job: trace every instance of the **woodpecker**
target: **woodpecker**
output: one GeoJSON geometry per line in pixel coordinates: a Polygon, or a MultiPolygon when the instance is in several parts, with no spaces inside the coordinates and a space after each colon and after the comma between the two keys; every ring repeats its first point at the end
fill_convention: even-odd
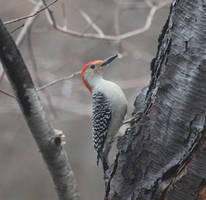
{"type": "Polygon", "coordinates": [[[122,124],[127,110],[127,106],[128,102],[121,88],[116,84],[103,78],[103,75],[108,66],[114,59],[118,57],[118,54],[110,57],[104,60],[98,60],[92,61],[87,64],[83,67],[81,71],[81,75],[82,81],[91,94],[92,96],[92,131],[94,147],[97,152],[97,166],[100,158],[103,166],[104,172],[109,168],[108,157],[109,152],[111,148],[112,143],[122,124]]]}

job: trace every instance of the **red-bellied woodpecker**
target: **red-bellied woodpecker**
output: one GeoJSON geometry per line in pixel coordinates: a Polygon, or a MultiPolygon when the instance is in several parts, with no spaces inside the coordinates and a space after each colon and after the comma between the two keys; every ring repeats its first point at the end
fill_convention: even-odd
{"type": "Polygon", "coordinates": [[[110,81],[103,79],[103,74],[109,63],[111,63],[114,59],[118,57],[118,55],[114,55],[104,60],[97,60],[90,62],[83,67],[81,73],[82,80],[84,84],[89,90],[91,94],[93,99],[92,104],[92,112],[93,110],[92,119],[92,127],[94,147],[98,154],[97,159],[97,165],[100,157],[104,170],[104,172],[109,168],[108,161],[108,156],[114,137],[118,132],[121,126],[127,111],[127,100],[121,88],[116,84],[110,81]]]}

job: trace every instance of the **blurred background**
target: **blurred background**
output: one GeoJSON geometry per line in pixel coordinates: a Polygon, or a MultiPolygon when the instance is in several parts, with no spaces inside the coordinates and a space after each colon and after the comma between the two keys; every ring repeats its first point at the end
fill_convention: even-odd
{"type": "MultiPolygon", "coordinates": [[[[134,100],[139,91],[149,83],[150,77],[150,62],[156,53],[158,37],[167,18],[169,10],[169,4],[156,11],[150,28],[145,32],[121,41],[111,41],[95,39],[81,38],[61,33],[55,30],[49,25],[45,12],[41,12],[32,25],[31,29],[26,35],[19,48],[27,66],[37,87],[77,72],[87,63],[92,60],[105,58],[119,52],[124,56],[114,62],[105,74],[105,78],[118,83],[123,89],[129,101],[129,106],[127,118],[131,116],[134,100]]],[[[82,199],[87,200],[104,199],[104,188],[103,175],[101,165],[96,167],[96,153],[93,148],[91,129],[91,97],[81,81],[78,75],[71,79],[52,85],[39,93],[48,117],[52,122],[54,127],[63,131],[67,141],[65,147],[78,182],[79,189],[82,199]]],[[[0,128],[1,132],[0,139],[0,199],[9,200],[25,200],[48,199],[53,200],[57,199],[54,187],[47,169],[41,157],[40,153],[20,111],[15,99],[4,94],[0,93],[0,128]]],[[[138,0],[72,0],[60,0],[51,7],[59,26],[67,22],[68,28],[81,32],[96,33],[81,14],[83,10],[101,29],[106,34],[115,35],[138,29],[144,26],[150,7],[144,1],[138,0]],[[67,17],[65,22],[62,12],[67,17]]],[[[0,0],[0,17],[5,22],[23,16],[28,15],[35,6],[31,0],[0,0]]],[[[14,30],[25,22],[25,20],[6,25],[15,40],[22,29],[14,30]]],[[[0,66],[0,89],[13,94],[6,76],[2,76],[2,69],[0,66]]],[[[155,0],[153,5],[158,5],[162,2],[155,0]]]]}

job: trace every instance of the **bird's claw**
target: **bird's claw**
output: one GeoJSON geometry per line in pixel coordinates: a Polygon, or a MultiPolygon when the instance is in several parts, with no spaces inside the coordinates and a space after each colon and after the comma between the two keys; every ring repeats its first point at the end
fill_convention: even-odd
{"type": "Polygon", "coordinates": [[[138,121],[140,119],[142,112],[136,112],[138,113],[134,113],[136,114],[130,118],[129,119],[124,121],[123,124],[123,125],[126,124],[132,124],[134,122],[138,121]]]}

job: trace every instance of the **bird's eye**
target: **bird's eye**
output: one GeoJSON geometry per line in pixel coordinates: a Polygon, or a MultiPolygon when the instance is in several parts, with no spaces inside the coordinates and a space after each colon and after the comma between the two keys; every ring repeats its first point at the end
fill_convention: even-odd
{"type": "Polygon", "coordinates": [[[96,68],[95,67],[95,65],[93,64],[89,67],[92,69],[96,68]]]}

